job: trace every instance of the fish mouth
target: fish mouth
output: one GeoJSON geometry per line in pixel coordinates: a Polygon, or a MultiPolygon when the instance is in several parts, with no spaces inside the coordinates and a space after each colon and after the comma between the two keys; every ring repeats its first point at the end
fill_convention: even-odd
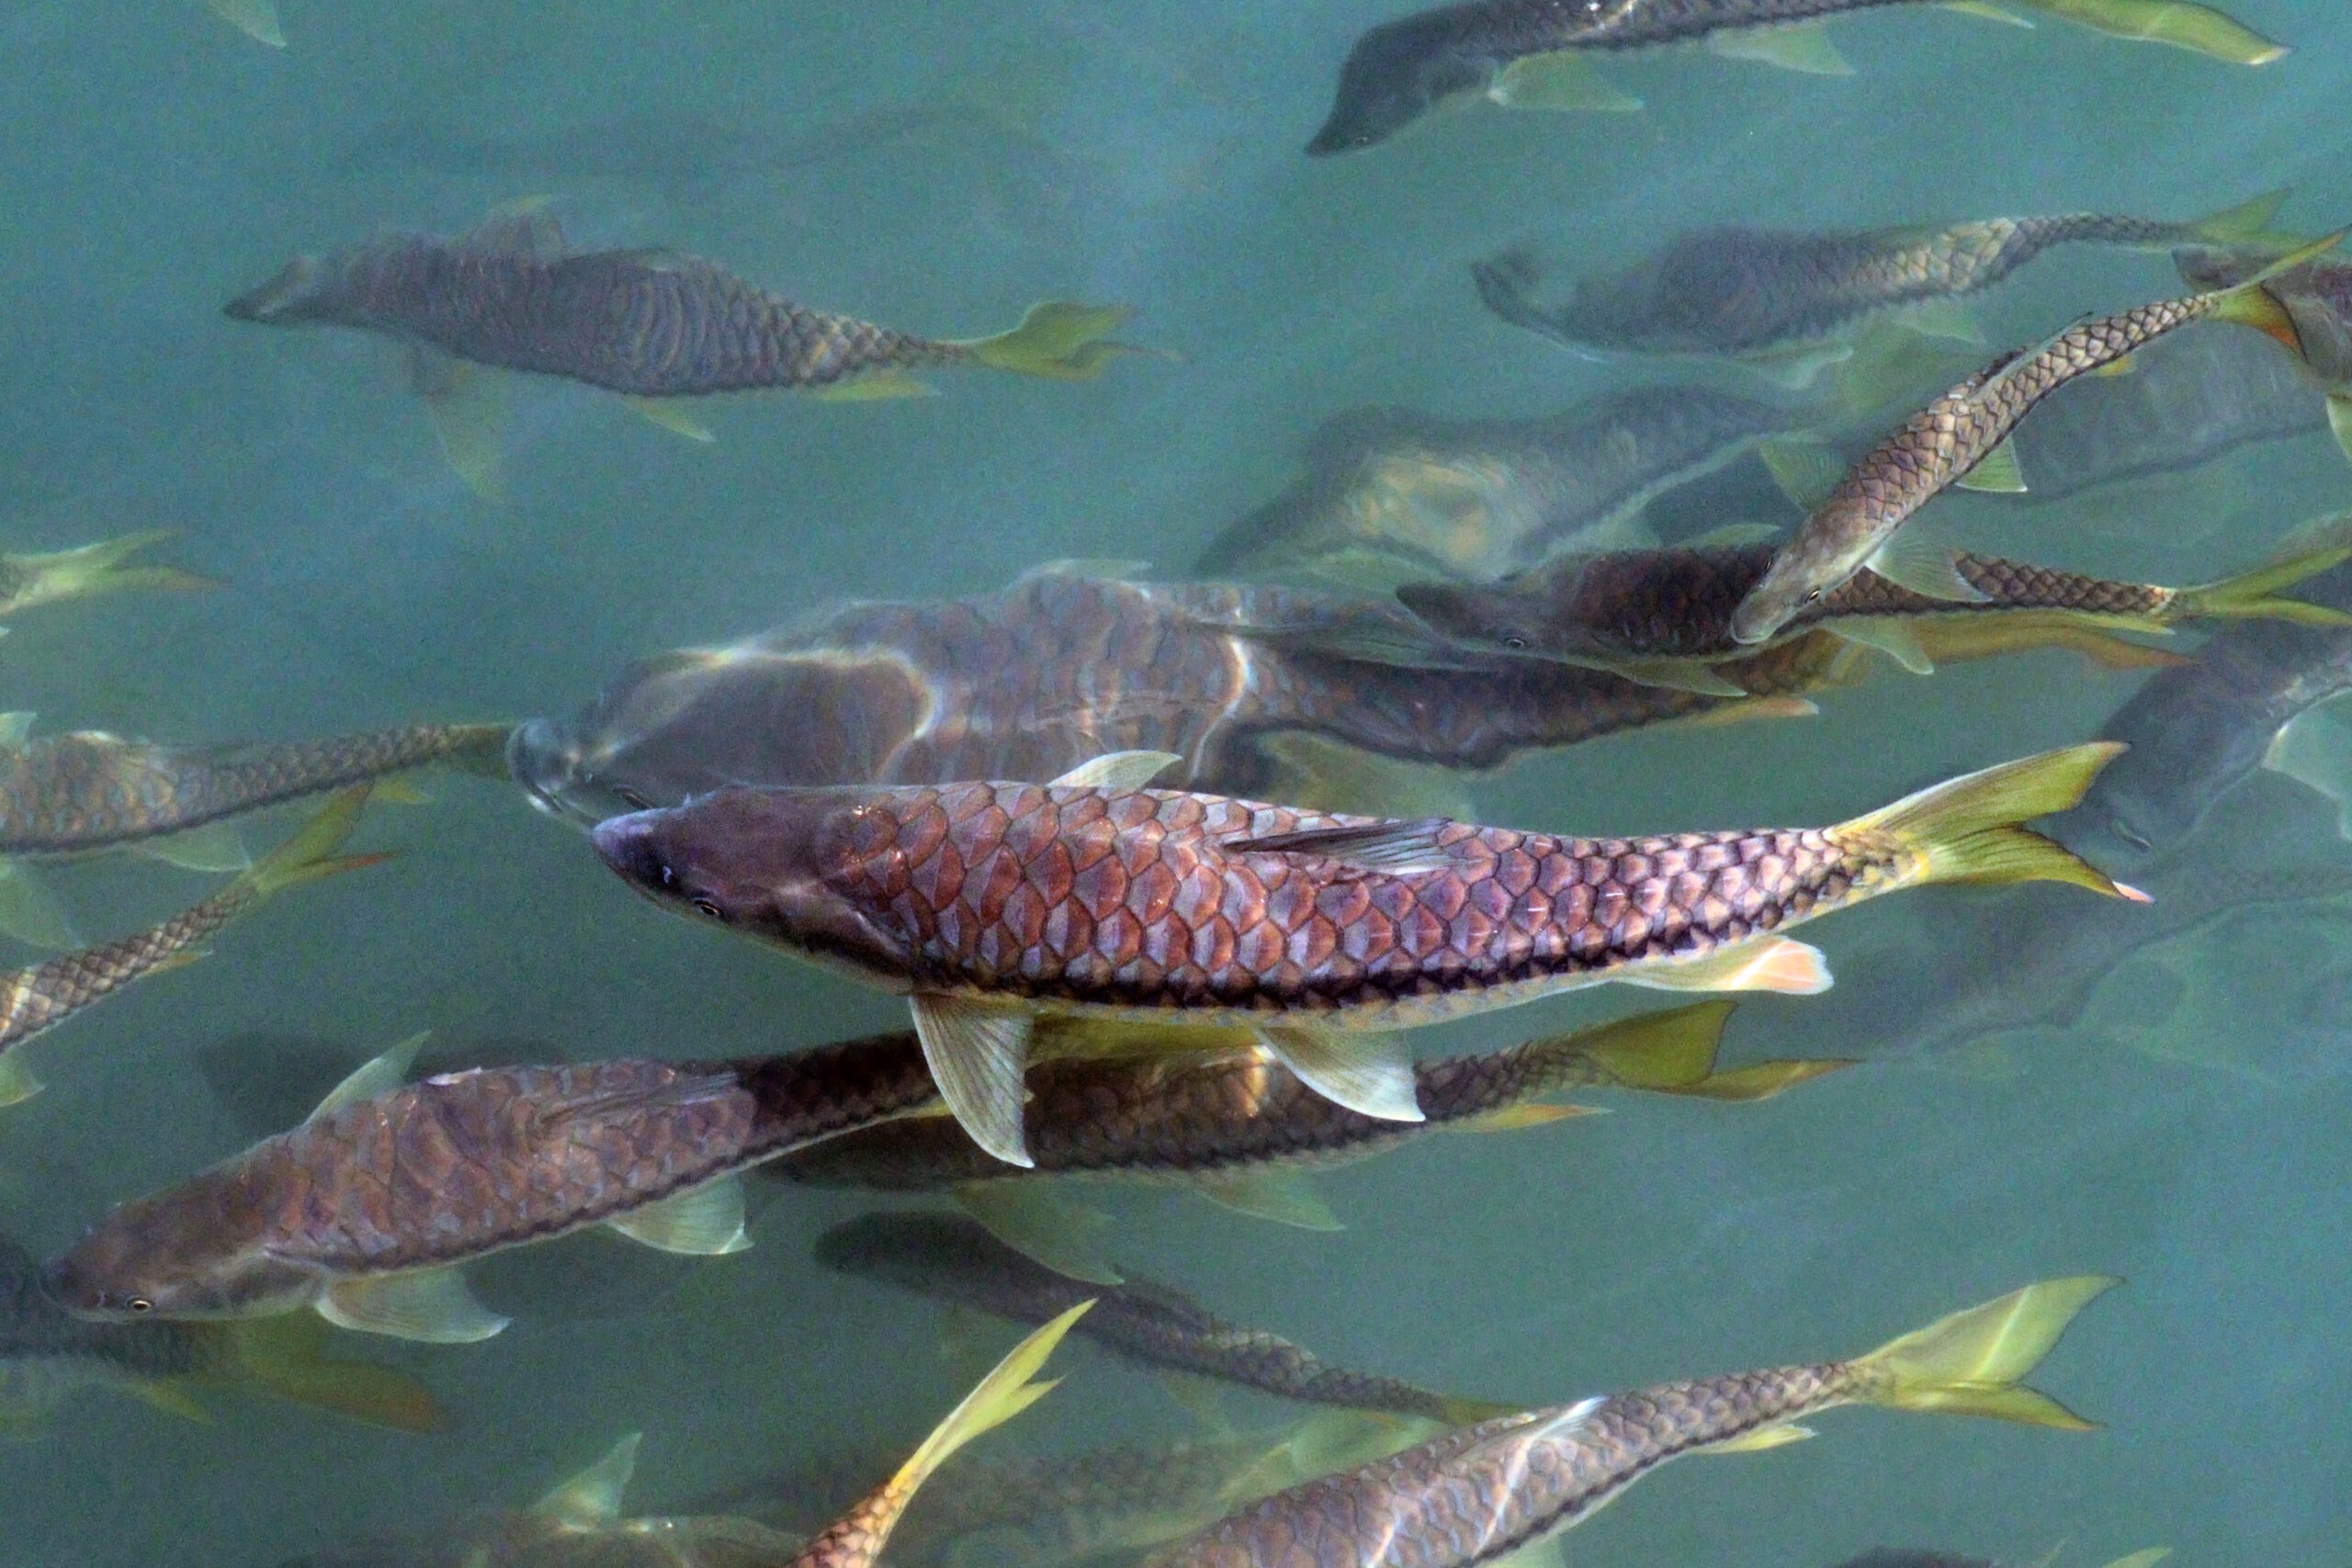
{"type": "Polygon", "coordinates": [[[589,837],[597,853],[615,873],[649,897],[656,897],[674,886],[675,876],[659,842],[658,829],[667,812],[659,808],[606,818],[589,829],[589,837]]]}

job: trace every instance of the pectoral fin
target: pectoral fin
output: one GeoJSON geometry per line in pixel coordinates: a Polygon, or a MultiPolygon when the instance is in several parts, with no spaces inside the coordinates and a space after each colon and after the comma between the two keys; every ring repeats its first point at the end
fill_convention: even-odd
{"type": "Polygon", "coordinates": [[[1634,112],[1643,108],[1642,100],[1610,84],[1581,53],[1563,51],[1519,57],[1502,69],[1487,90],[1488,100],[1507,108],[1573,112],[1634,112]]]}
{"type": "Polygon", "coordinates": [[[1500,1133],[1521,1131],[1602,1113],[1598,1108],[1577,1105],[1529,1102],[1497,1109],[1449,1124],[1453,1129],[1481,1133],[1500,1133]]]}
{"type": "Polygon", "coordinates": [[[1706,48],[1719,57],[1754,62],[1801,73],[1828,76],[1850,76],[1855,71],[1838,50],[1820,23],[1808,22],[1747,29],[1723,28],[1706,35],[1706,48]]]}
{"type": "Polygon", "coordinates": [[[1241,1213],[1311,1231],[1336,1232],[1345,1227],[1303,1173],[1270,1168],[1242,1171],[1193,1182],[1194,1189],[1214,1203],[1241,1213]]]}
{"type": "Polygon", "coordinates": [[[204,873],[235,873],[248,869],[253,862],[235,826],[228,822],[220,822],[141,843],[137,848],[141,854],[182,869],[204,873]]]}
{"type": "Polygon", "coordinates": [[[416,378],[446,458],[469,489],[481,498],[498,505],[505,502],[504,455],[506,413],[504,394],[496,378],[451,360],[430,361],[419,355],[416,378]]]}
{"type": "Polygon", "coordinates": [[[1786,937],[1775,937],[1755,945],[1740,945],[1701,961],[1637,965],[1613,976],[1626,984],[1655,989],[1695,992],[1757,990],[1799,995],[1817,994],[1829,988],[1833,981],[1824,955],[1809,944],[1786,937]]]}
{"type": "Polygon", "coordinates": [[[533,1504],[530,1513],[555,1522],[583,1527],[608,1524],[619,1518],[622,1500],[634,1472],[642,1433],[630,1433],[620,1439],[594,1464],[559,1483],[533,1504]]]}
{"type": "Polygon", "coordinates": [[[1920,337],[1958,343],[1977,347],[1985,346],[1987,339],[1971,311],[1957,299],[1938,299],[1925,302],[1905,310],[1902,322],[1920,337]]]}
{"type": "Polygon", "coordinates": [[[37,870],[17,860],[0,860],[0,931],[34,947],[61,952],[76,951],[85,945],[71,919],[37,870]]]}
{"type": "Polygon", "coordinates": [[[1182,764],[1184,758],[1175,753],[1148,750],[1125,750],[1102,754],[1053,779],[1048,787],[1097,788],[1114,793],[1147,788],[1170,769],[1182,764]]]}
{"type": "Polygon", "coordinates": [[[315,1306],[320,1314],[337,1326],[420,1342],[451,1344],[480,1342],[499,1334],[512,1320],[489,1311],[473,1296],[456,1265],[338,1281],[332,1284],[315,1306]]]}
{"type": "Polygon", "coordinates": [[[1110,1225],[1109,1217],[1097,1210],[1068,1201],[1032,1179],[1014,1179],[965,1183],[955,1190],[956,1200],[964,1210],[1004,1244],[1052,1270],[1070,1278],[1106,1286],[1121,1285],[1123,1278],[1105,1255],[1102,1244],[1110,1225]]]}
{"type": "Polygon", "coordinates": [[[1828,622],[1826,628],[1845,640],[1883,652],[1905,670],[1917,675],[1932,675],[1936,667],[1910,624],[1897,617],[1860,616],[1828,622]]]}
{"type": "Polygon", "coordinates": [[[1776,439],[1761,442],[1756,451],[1779,489],[1795,504],[1809,511],[1817,506],[1845,476],[1846,467],[1829,447],[1815,440],[1776,439]]]}
{"type": "Polygon", "coordinates": [[[910,997],[911,1011],[928,1067],[944,1100],[968,1135],[986,1151],[1012,1165],[1027,1168],[1035,1165],[1026,1149],[1023,1126],[1024,1078],[1033,1020],[1028,1012],[938,993],[916,992],[910,997]]]}
{"type": "Polygon", "coordinates": [[[691,1256],[721,1256],[747,1250],[752,1244],[744,1226],[744,1193],[741,1177],[730,1175],[607,1221],[609,1227],[634,1241],[661,1251],[691,1256]]]}
{"type": "Polygon", "coordinates": [[[1987,604],[1991,598],[1960,572],[1954,552],[1938,545],[1919,531],[1898,527],[1864,563],[1867,568],[1887,581],[1924,597],[1960,604],[1987,604]]]}
{"type": "Polygon", "coordinates": [[[305,1121],[316,1122],[349,1104],[390,1093],[405,1082],[417,1052],[431,1034],[428,1030],[413,1034],[360,1066],[333,1088],[305,1121]]]}
{"type": "Polygon", "coordinates": [[[714,444],[717,438],[712,430],[678,400],[625,396],[622,400],[631,411],[650,423],[697,444],[714,444]]]}
{"type": "Polygon", "coordinates": [[[1980,459],[1956,484],[1957,488],[1974,491],[1998,493],[2025,493],[2028,489],[2012,439],[2004,439],[1980,459]]]}
{"type": "Polygon", "coordinates": [[[1306,1085],[1337,1104],[1374,1119],[1418,1123],[1426,1119],[1419,1103],[1409,1043],[1400,1032],[1330,1033],[1296,1026],[1268,1026],[1259,1032],[1267,1048],[1306,1085]]]}
{"type": "Polygon", "coordinates": [[[1801,391],[1812,387],[1825,370],[1854,358],[1855,348],[1848,343],[1802,343],[1753,351],[1737,356],[1740,364],[1785,390],[1801,391]]]}

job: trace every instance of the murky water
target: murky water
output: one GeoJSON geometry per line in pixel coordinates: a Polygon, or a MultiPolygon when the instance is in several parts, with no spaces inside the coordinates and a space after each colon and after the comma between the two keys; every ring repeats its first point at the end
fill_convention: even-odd
{"type": "MultiPolygon", "coordinates": [[[[241,37],[198,0],[17,0],[0,19],[2,550],[52,550],[150,528],[179,531],[157,557],[226,584],[28,609],[0,646],[0,705],[38,714],[34,733],[96,728],[186,744],[318,737],[422,721],[570,720],[636,659],[798,624],[817,649],[843,601],[978,598],[1042,565],[1180,582],[1228,528],[1303,480],[1327,421],[1380,404],[1445,422],[1554,420],[1637,387],[1702,385],[1764,402],[1849,458],[1990,353],[2184,288],[2162,252],[2061,248],[1968,304],[1983,345],[1917,340],[1883,359],[1897,400],[1860,409],[1717,362],[1576,355],[1483,310],[1468,264],[1524,242],[1561,274],[1608,269],[1704,225],[1850,228],[2080,210],[2183,219],[2291,186],[2278,227],[2309,236],[2346,220],[2340,106],[2352,83],[2352,18],[2324,0],[2233,0],[2235,13],[2295,52],[2255,70],[2043,19],[2030,31],[1928,6],[1886,6],[1829,28],[1851,75],[1807,75],[1679,48],[1608,61],[1639,114],[1448,113],[1362,154],[1304,156],[1351,40],[1397,8],[1378,4],[939,6],[281,0],[285,49],[241,37]],[[1136,355],[1080,383],[950,369],[924,400],[727,399],[699,412],[715,440],[695,443],[571,380],[503,378],[501,501],[453,473],[401,348],[379,334],[241,324],[220,308],[288,261],[400,230],[458,233],[520,198],[543,198],[573,249],[676,248],[803,302],[943,338],[998,332],[1046,298],[1125,302],[1136,355]]],[[[2345,1552],[2347,1081],[2342,1057],[2352,860],[2322,784],[2352,780],[2352,741],[2306,731],[2301,781],[2249,767],[2290,713],[2248,702],[2140,787],[2181,819],[2147,854],[2086,818],[2077,847],[2157,897],[2143,909],[2052,886],[1907,894],[1810,929],[1838,976],[1829,996],[1747,1000],[1728,1027],[1726,1060],[1848,1055],[1860,1065],[1758,1105],[1595,1092],[1611,1114],[1544,1129],[1440,1136],[1317,1181],[1346,1229],[1306,1231],[1146,1188],[1092,1187],[1116,1259],[1342,1365],[1526,1407],[1679,1378],[1845,1354],[2037,1278],[2121,1274],[2036,1380],[2106,1428],[2089,1436],[1871,1411],[1830,1416],[1803,1446],[1673,1467],[1566,1541],[1577,1562],[1834,1565],[1875,1544],[2086,1565],[2169,1544],[2182,1562],[2337,1562],[2345,1552]]],[[[752,1181],[749,1253],[688,1259],[585,1235],[480,1264],[475,1291],[514,1324],[487,1343],[440,1347],[338,1334],[332,1349],[413,1372],[452,1416],[428,1436],[382,1430],[232,1388],[197,1390],[209,1422],[93,1390],[0,1446],[0,1564],[279,1563],[364,1533],[518,1507],[642,1430],[629,1514],[757,1494],[763,1476],[909,1450],[1013,1332],[810,1262],[826,1227],[899,1199],[752,1181]]],[[[903,1001],[651,908],[514,784],[453,772],[372,809],[354,845],[391,861],[286,895],[218,937],[203,963],[143,982],[28,1048],[46,1091],[0,1114],[0,1221],[33,1256],[55,1254],[114,1201],[164,1186],[297,1120],[352,1066],[425,1028],[424,1066],[755,1055],[906,1026],[903,1001]]],[[[1881,658],[1804,719],[1637,728],[1568,748],[1526,743],[1497,772],[1383,773],[1396,810],[1591,835],[1843,819],[1939,777],[2093,736],[2151,675],[2048,648],[1907,675],[1881,658]]],[[[2018,437],[2029,493],[1942,495],[1927,522],[1966,548],[2153,583],[2221,579],[2352,499],[2317,389],[2243,327],[2207,324],[2052,399],[2018,437]]],[[[1747,433],[1571,521],[1588,548],[1798,518],[1747,433]]],[[[1210,1428],[1133,1367],[1074,1346],[1062,1389],[974,1460],[1204,1438],[1210,1428]]],[[[119,855],[40,869],[85,938],[130,932],[215,891],[221,876],[119,855]]],[[[786,701],[691,736],[702,788],[823,752],[881,708],[786,701]]],[[[1619,987],[1443,1025],[1416,1038],[1424,1057],[1492,1049],[1656,1003],[1619,987]]],[[[1336,581],[1302,557],[1255,567],[1326,592],[1385,592],[1360,550],[1336,581]]],[[[1463,474],[1420,451],[1381,479],[1460,502],[1463,474]]],[[[2264,647],[2269,671],[2341,667],[2340,636],[2264,647]]],[[[1488,717],[1505,699],[1465,675],[1435,679],[1430,705],[1488,717]]],[[[1172,644],[1041,643],[1070,672],[1172,644]]],[[[1225,1389],[1226,1420],[1271,1432],[1298,1408],[1225,1389]]],[[[1306,787],[1316,770],[1254,752],[1248,788],[1306,787]]],[[[2272,628],[2184,626],[2173,649],[2272,628]]],[[[259,852],[300,818],[244,823],[259,852]]]]}

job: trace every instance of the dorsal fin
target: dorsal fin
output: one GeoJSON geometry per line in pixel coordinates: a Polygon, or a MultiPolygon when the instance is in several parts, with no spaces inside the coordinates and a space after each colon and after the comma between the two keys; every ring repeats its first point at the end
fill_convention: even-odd
{"type": "Polygon", "coordinates": [[[582,1526],[608,1523],[618,1518],[622,1497],[632,1476],[642,1433],[628,1433],[594,1464],[560,1483],[537,1502],[530,1512],[557,1522],[582,1526]]]}
{"type": "Polygon", "coordinates": [[[430,1035],[430,1030],[417,1032],[359,1066],[339,1082],[311,1112],[309,1121],[318,1121],[356,1101],[390,1092],[404,1082],[417,1052],[430,1035]]]}

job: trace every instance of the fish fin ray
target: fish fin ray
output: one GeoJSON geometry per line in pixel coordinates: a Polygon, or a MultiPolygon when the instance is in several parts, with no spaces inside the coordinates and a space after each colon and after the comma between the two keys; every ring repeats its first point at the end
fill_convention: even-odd
{"type": "Polygon", "coordinates": [[[1329,859],[1355,869],[1390,874],[1409,874],[1451,869],[1459,863],[1459,855],[1451,845],[1440,841],[1442,831],[1455,825],[1448,818],[1431,818],[1225,840],[1221,847],[1227,854],[1257,853],[1297,854],[1329,859]]]}
{"type": "Polygon", "coordinates": [[[967,1134],[984,1149],[1012,1166],[1033,1167],[1024,1134],[1025,1072],[1034,1020],[1028,1012],[938,993],[917,991],[909,998],[925,1059],[942,1096],[967,1134]]]}
{"type": "Polygon", "coordinates": [[[1164,751],[1136,750],[1103,753],[1050,780],[1049,788],[1094,788],[1117,794],[1148,788],[1171,768],[1181,765],[1184,760],[1180,754],[1164,751]]]}
{"type": "Polygon", "coordinates": [[[445,1266],[381,1276],[335,1280],[315,1305],[320,1315],[340,1327],[425,1343],[474,1343],[496,1336],[512,1319],[492,1313],[474,1297],[458,1266],[445,1266]]]}
{"type": "Polygon", "coordinates": [[[356,1101],[391,1093],[406,1081],[416,1054],[430,1037],[430,1030],[418,1032],[361,1065],[332,1089],[305,1120],[317,1122],[356,1101]]]}
{"type": "Polygon", "coordinates": [[[1905,671],[1917,675],[1932,675],[1936,667],[1911,625],[1902,618],[1890,616],[1858,616],[1829,621],[1825,628],[1849,642],[1882,652],[1905,671]]]}
{"type": "Polygon", "coordinates": [[[1073,1202],[1029,1178],[963,1182],[953,1192],[958,1205],[1001,1243],[1058,1274],[1096,1285],[1118,1286],[1124,1278],[1104,1253],[1102,1242],[1110,1226],[1110,1216],[1087,1205],[1073,1202]]]}
{"type": "Polygon", "coordinates": [[[272,48],[285,49],[287,40],[273,0],[206,0],[209,8],[223,20],[247,37],[272,48]]]}
{"type": "Polygon", "coordinates": [[[1109,340],[1109,335],[1133,318],[1133,310],[1125,305],[1094,306],[1069,300],[1046,300],[1031,307],[1016,328],[996,335],[956,343],[982,365],[1016,373],[1063,380],[1087,380],[1099,376],[1109,360],[1121,355],[1148,352],[1109,340]]]}
{"type": "Polygon", "coordinates": [[[1692,992],[1752,990],[1795,995],[1814,995],[1829,989],[1834,981],[1824,953],[1810,944],[1792,938],[1773,937],[1758,943],[1744,943],[1699,960],[1636,966],[1611,978],[1642,988],[1692,992]]]}
{"type": "Polygon", "coordinates": [[[543,1495],[530,1508],[531,1514],[562,1524],[584,1527],[610,1524],[619,1519],[624,1495],[635,1472],[643,1433],[632,1432],[620,1438],[595,1462],[561,1482],[543,1495]]]}
{"type": "Polygon", "coordinates": [[[235,823],[216,822],[140,843],[138,853],[185,870],[207,873],[238,873],[250,868],[252,860],[235,823]]]}
{"type": "Polygon", "coordinates": [[[1258,1031],[1268,1049],[1303,1082],[1330,1101],[1366,1116],[1397,1122],[1419,1122],[1426,1119],[1419,1102],[1409,1041],[1400,1032],[1334,1032],[1297,1026],[1267,1025],[1258,1031]]]}
{"type": "Polygon", "coordinates": [[[1557,51],[1516,58],[1497,73],[1486,95],[1489,101],[1504,108],[1561,112],[1629,113],[1641,110],[1643,100],[1609,82],[1583,55],[1571,51],[1557,51]]]}
{"type": "Polygon", "coordinates": [[[1985,454],[1956,483],[1956,488],[1979,492],[2014,494],[2028,493],[2029,487],[2023,474],[2013,439],[2005,438],[1985,454]]]}
{"type": "Polygon", "coordinates": [[[2059,17],[2111,36],[2184,49],[2232,63],[2256,65],[2271,63],[2290,51],[2217,9],[2188,0],[2011,0],[2024,9],[2059,17]]]}
{"type": "Polygon", "coordinates": [[[1716,1454],[1728,1454],[1764,1451],[1812,1438],[1817,1435],[1814,1429],[1795,1423],[1781,1423],[1760,1427],[1725,1442],[1711,1445],[1705,1451],[1716,1454]]]}
{"type": "Polygon", "coordinates": [[[744,1190],[741,1175],[730,1174],[606,1221],[608,1227],[637,1243],[662,1251],[688,1256],[724,1256],[746,1250],[752,1245],[744,1224],[744,1190]]]}
{"type": "Polygon", "coordinates": [[[268,1394],[371,1425],[417,1434],[446,1428],[448,1418],[433,1393],[408,1372],[368,1361],[342,1359],[325,1354],[329,1333],[325,1324],[313,1314],[287,1314],[276,1317],[241,1320],[219,1325],[231,1340],[237,1374],[268,1394]]]}
{"type": "Polygon", "coordinates": [[[1916,885],[1944,883],[2005,884],[2041,880],[2059,881],[2143,903],[2147,896],[2116,882],[2066,849],[2022,824],[2076,806],[2100,771],[2126,748],[2116,742],[2092,742],[1999,764],[1934,785],[1832,830],[1891,835],[1922,858],[1923,865],[1909,880],[1916,885]]]}
{"type": "Polygon", "coordinates": [[[890,370],[862,374],[810,391],[808,395],[817,401],[846,403],[931,398],[937,395],[936,389],[902,371],[890,370]]]}
{"type": "Polygon", "coordinates": [[[633,412],[650,423],[701,446],[715,444],[718,438],[712,429],[678,400],[643,397],[625,397],[620,400],[633,412]]]}
{"type": "Polygon", "coordinates": [[[45,1086],[24,1061],[18,1051],[12,1049],[0,1054],[0,1110],[22,1103],[41,1093],[45,1086]]]}
{"type": "Polygon", "coordinates": [[[1990,597],[1961,573],[1954,551],[1933,542],[1926,534],[1906,528],[1898,528],[1864,561],[1867,568],[1887,581],[1923,597],[1962,604],[1990,603],[1990,597]]]}
{"type": "Polygon", "coordinates": [[[1304,1172],[1265,1168],[1197,1179],[1188,1184],[1208,1201],[1234,1212],[1310,1231],[1335,1232],[1346,1228],[1304,1172]]]}
{"type": "Polygon", "coordinates": [[[2096,1427],[2045,1394],[2021,1383],[2083,1308],[2121,1281],[2113,1276],[2080,1276],[2043,1281],[1962,1312],[1899,1337],[1849,1364],[1859,1379],[1862,1401],[1894,1408],[1967,1414],[2072,1430],[2091,1430],[2096,1427]]]}
{"type": "Polygon", "coordinates": [[[1818,506],[1846,474],[1846,467],[1825,443],[1796,438],[1772,438],[1760,443],[1755,450],[1781,493],[1800,507],[1811,510],[1818,506]]]}

